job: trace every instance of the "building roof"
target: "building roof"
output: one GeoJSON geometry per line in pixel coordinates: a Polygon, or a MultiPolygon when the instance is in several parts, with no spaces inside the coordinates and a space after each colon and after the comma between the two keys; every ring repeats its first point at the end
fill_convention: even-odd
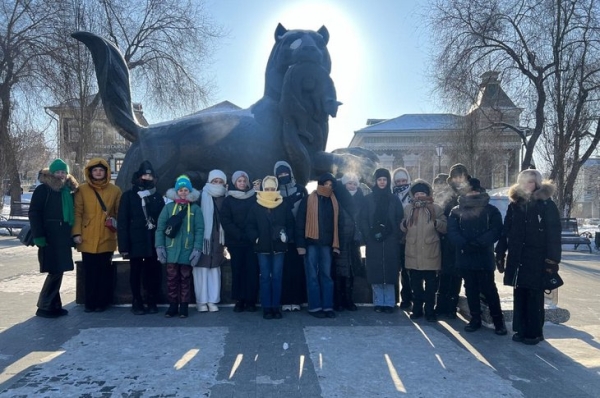
{"type": "Polygon", "coordinates": [[[358,133],[368,133],[391,132],[413,131],[418,130],[428,131],[441,130],[449,130],[461,128],[464,120],[463,116],[451,114],[407,114],[391,119],[384,120],[378,123],[369,125],[355,132],[358,133]]]}
{"type": "Polygon", "coordinates": [[[478,108],[507,109],[515,109],[517,108],[513,102],[501,87],[501,81],[499,78],[499,72],[491,71],[481,74],[482,81],[480,85],[480,90],[477,99],[473,105],[471,110],[478,108]]]}
{"type": "Polygon", "coordinates": [[[213,113],[242,110],[242,108],[234,104],[229,101],[226,100],[221,102],[201,110],[194,113],[192,115],[202,114],[209,113],[213,113]]]}

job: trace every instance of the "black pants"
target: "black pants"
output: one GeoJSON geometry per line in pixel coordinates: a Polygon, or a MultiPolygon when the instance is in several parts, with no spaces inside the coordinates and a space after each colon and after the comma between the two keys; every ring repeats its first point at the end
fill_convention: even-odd
{"type": "Polygon", "coordinates": [[[232,274],[232,299],[241,301],[247,304],[255,304],[258,296],[259,274],[258,258],[252,246],[241,246],[237,247],[228,247],[231,259],[230,261],[232,274]]]}
{"type": "Polygon", "coordinates": [[[159,300],[162,272],[162,268],[156,256],[150,257],[138,257],[130,259],[130,284],[133,300],[138,303],[143,303],[142,292],[142,282],[146,293],[146,303],[150,305],[156,305],[159,300]]]}
{"type": "Polygon", "coordinates": [[[513,330],[525,338],[535,338],[543,336],[543,326],[545,318],[544,305],[544,291],[540,290],[521,288],[514,288],[514,295],[513,330]]]}
{"type": "Polygon", "coordinates": [[[440,275],[440,281],[437,300],[436,312],[440,314],[456,313],[458,304],[458,299],[461,287],[462,279],[458,272],[446,272],[442,271],[440,275]]]}
{"type": "Polygon", "coordinates": [[[395,286],[395,296],[396,302],[406,303],[410,304],[412,301],[412,289],[410,283],[410,279],[409,272],[405,268],[405,252],[406,244],[400,244],[399,259],[400,257],[400,274],[399,281],[396,281],[395,286]]]}
{"type": "Polygon", "coordinates": [[[420,270],[414,270],[410,269],[409,272],[413,298],[413,308],[412,312],[417,314],[422,313],[423,306],[426,315],[434,315],[435,297],[439,284],[438,271],[420,270]]]}
{"type": "Polygon", "coordinates": [[[288,250],[285,254],[282,281],[282,288],[281,305],[289,305],[293,304],[300,305],[307,302],[307,296],[306,281],[303,257],[298,255],[296,245],[292,243],[288,245],[288,250]]]}
{"type": "Polygon", "coordinates": [[[113,294],[114,269],[112,265],[112,252],[96,253],[88,253],[82,252],[82,261],[85,271],[84,280],[85,278],[85,306],[90,309],[105,308],[112,304],[113,294]]]}
{"type": "Polygon", "coordinates": [[[41,291],[38,298],[37,307],[42,310],[51,311],[60,310],[62,307],[62,302],[59,293],[63,277],[63,272],[52,274],[48,273],[41,291]]]}
{"type": "Polygon", "coordinates": [[[493,270],[461,270],[465,283],[465,291],[471,316],[481,316],[480,295],[483,294],[487,302],[491,317],[497,317],[502,316],[502,312],[500,302],[498,291],[495,283],[493,270]]]}
{"type": "Polygon", "coordinates": [[[354,304],[353,295],[353,291],[354,277],[350,277],[338,276],[336,275],[334,279],[334,303],[336,307],[346,307],[350,306],[354,304]]]}

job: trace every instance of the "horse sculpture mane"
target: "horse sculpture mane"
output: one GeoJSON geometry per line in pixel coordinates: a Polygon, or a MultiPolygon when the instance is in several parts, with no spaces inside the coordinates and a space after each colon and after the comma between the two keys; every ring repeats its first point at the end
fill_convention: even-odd
{"type": "Polygon", "coordinates": [[[230,176],[235,170],[246,170],[253,179],[272,174],[275,161],[284,160],[291,164],[298,182],[304,184],[325,172],[340,173],[352,171],[368,179],[376,165],[376,156],[361,149],[346,149],[338,154],[325,152],[328,130],[328,118],[336,116],[338,105],[334,86],[330,76],[331,62],[327,46],[330,34],[324,26],[317,31],[303,30],[287,30],[280,23],[275,30],[275,43],[267,63],[264,96],[249,109],[214,113],[201,113],[143,128],[137,123],[132,110],[128,69],[118,49],[108,41],[89,32],[76,32],[72,36],[86,45],[91,52],[95,67],[103,106],[109,120],[125,138],[132,142],[118,175],[117,184],[123,189],[128,187],[133,174],[143,160],[148,160],[154,165],[158,178],[158,190],[165,192],[179,174],[188,174],[196,187],[202,187],[211,169],[220,169],[230,176]]]}

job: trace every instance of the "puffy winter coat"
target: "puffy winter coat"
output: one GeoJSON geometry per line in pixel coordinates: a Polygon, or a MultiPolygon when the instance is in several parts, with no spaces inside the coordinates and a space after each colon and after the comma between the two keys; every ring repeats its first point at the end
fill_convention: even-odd
{"type": "Polygon", "coordinates": [[[531,289],[542,289],[542,281],[546,258],[559,264],[561,257],[561,230],[560,217],[557,207],[551,199],[556,187],[549,182],[544,182],[541,188],[529,195],[520,190],[518,185],[512,186],[509,190],[509,197],[510,203],[505,217],[502,235],[495,250],[498,255],[504,256],[508,249],[504,279],[504,284],[516,287],[521,287],[531,289]]]}
{"type": "Polygon", "coordinates": [[[370,284],[398,284],[399,276],[399,270],[400,242],[403,236],[400,228],[400,224],[404,215],[401,201],[396,196],[392,195],[388,206],[388,224],[390,228],[390,232],[383,241],[377,241],[370,232],[373,227],[374,218],[376,207],[375,195],[372,193],[365,196],[364,205],[359,214],[359,225],[366,247],[366,269],[367,279],[370,284]]]}
{"type": "Polygon", "coordinates": [[[88,163],[84,171],[87,181],[79,186],[74,198],[75,206],[75,223],[72,229],[72,236],[81,235],[83,242],[76,247],[79,252],[94,253],[114,252],[117,247],[117,242],[116,233],[109,230],[105,225],[106,218],[109,216],[117,218],[118,211],[121,194],[121,189],[110,182],[110,178],[111,172],[108,164],[103,158],[93,158],[88,163]],[[107,170],[106,176],[104,180],[97,182],[92,180],[90,174],[91,170],[90,166],[94,166],[102,163],[107,170]],[[97,192],[102,199],[107,209],[107,214],[104,213],[97,197],[94,192],[97,192]]]}
{"type": "Polygon", "coordinates": [[[64,183],[46,169],[41,172],[39,179],[42,185],[37,186],[32,196],[29,211],[29,216],[31,231],[34,238],[46,238],[46,246],[38,249],[38,258],[40,266],[40,272],[47,272],[51,274],[74,270],[72,255],[73,241],[71,235],[71,225],[64,222],[62,204],[62,188],[65,183],[71,191],[75,191],[79,185],[73,176],[69,175],[64,183]]]}
{"type": "Polygon", "coordinates": [[[253,243],[245,234],[246,220],[250,211],[256,202],[256,195],[245,199],[238,199],[232,196],[228,196],[224,199],[220,213],[221,219],[221,224],[225,233],[225,246],[230,247],[247,247],[252,245],[253,243]]]}
{"type": "Polygon", "coordinates": [[[134,187],[122,194],[120,202],[118,214],[118,229],[117,234],[119,251],[122,253],[128,253],[130,258],[139,258],[155,256],[155,232],[159,216],[165,204],[163,197],[156,192],[144,198],[145,202],[146,213],[150,222],[155,228],[149,229],[142,205],[142,200],[138,194],[141,189],[138,187],[134,187]]]}
{"type": "Polygon", "coordinates": [[[459,269],[472,270],[481,270],[494,271],[495,267],[494,254],[494,243],[499,239],[502,229],[502,222],[501,215],[498,209],[489,203],[489,196],[486,192],[475,195],[461,196],[458,201],[459,205],[452,209],[448,218],[448,228],[447,235],[450,241],[455,247],[455,260],[459,269]]]}
{"type": "MultiPolygon", "coordinates": [[[[193,188],[187,198],[191,202],[185,206],[172,202],[166,204],[162,210],[158,219],[158,225],[155,234],[156,247],[165,247],[167,252],[167,263],[176,264],[190,264],[189,257],[194,249],[201,251],[203,243],[204,223],[202,212],[199,206],[194,203],[200,196],[200,192],[193,188]],[[168,219],[183,210],[187,213],[175,238],[170,238],[165,235],[166,224],[168,219]]],[[[178,199],[176,192],[172,187],[167,192],[165,196],[172,200],[178,199]]]]}
{"type": "Polygon", "coordinates": [[[291,209],[283,203],[275,208],[270,209],[255,203],[249,211],[246,226],[246,235],[254,243],[254,249],[256,253],[265,253],[270,254],[287,252],[287,239],[285,243],[280,239],[280,232],[284,230],[288,239],[294,234],[294,219],[291,209]]]}

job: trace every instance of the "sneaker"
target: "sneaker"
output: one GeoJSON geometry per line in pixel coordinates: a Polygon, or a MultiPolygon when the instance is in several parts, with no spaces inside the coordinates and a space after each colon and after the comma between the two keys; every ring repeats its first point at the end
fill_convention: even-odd
{"type": "Polygon", "coordinates": [[[292,305],[283,305],[282,308],[283,311],[291,312],[292,310],[292,305]]]}
{"type": "Polygon", "coordinates": [[[207,303],[209,313],[210,312],[218,312],[219,310],[218,306],[216,304],[212,303],[207,303]]]}
{"type": "Polygon", "coordinates": [[[477,321],[471,320],[464,328],[465,331],[468,332],[474,332],[478,330],[482,327],[481,321],[477,321]]]}
{"type": "Polygon", "coordinates": [[[295,304],[291,305],[292,312],[293,311],[301,311],[301,306],[297,304],[295,304]]]}
{"type": "Polygon", "coordinates": [[[208,312],[209,310],[207,304],[197,304],[197,306],[196,307],[198,312],[208,312]]]}

